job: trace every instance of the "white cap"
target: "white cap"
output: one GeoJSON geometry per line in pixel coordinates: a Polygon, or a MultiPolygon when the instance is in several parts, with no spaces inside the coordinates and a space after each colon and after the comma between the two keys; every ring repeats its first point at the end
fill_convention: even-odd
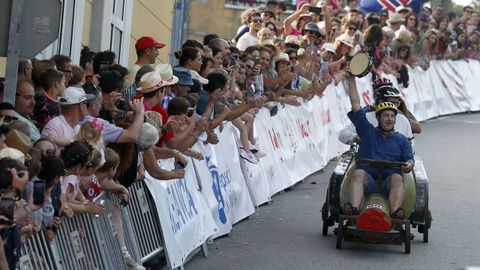
{"type": "Polygon", "coordinates": [[[334,45],[331,43],[324,43],[322,46],[322,50],[327,50],[325,51],[332,52],[334,54],[336,54],[336,49],[335,45],[334,45]]]}
{"type": "Polygon", "coordinates": [[[66,88],[61,96],[60,101],[60,105],[71,105],[78,104],[87,100],[90,100],[95,98],[95,96],[91,94],[86,94],[84,90],[79,87],[71,86],[66,88]]]}

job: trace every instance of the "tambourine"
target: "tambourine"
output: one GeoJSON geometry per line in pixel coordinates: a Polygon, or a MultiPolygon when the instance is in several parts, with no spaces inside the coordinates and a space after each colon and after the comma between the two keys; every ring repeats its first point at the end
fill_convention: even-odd
{"type": "Polygon", "coordinates": [[[365,76],[371,71],[373,63],[370,57],[365,53],[358,53],[351,59],[349,67],[350,69],[350,73],[354,76],[360,78],[365,76]]]}

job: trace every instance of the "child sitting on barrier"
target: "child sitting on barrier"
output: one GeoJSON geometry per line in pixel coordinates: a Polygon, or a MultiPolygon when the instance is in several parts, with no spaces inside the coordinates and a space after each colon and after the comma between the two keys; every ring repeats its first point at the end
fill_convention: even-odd
{"type": "Polygon", "coordinates": [[[62,206],[66,205],[73,210],[74,213],[84,213],[101,214],[105,208],[101,204],[88,202],[80,191],[79,183],[80,183],[79,175],[88,175],[88,171],[94,171],[100,163],[101,155],[98,151],[93,154],[92,155],[93,149],[87,142],[75,141],[65,147],[61,152],[61,157],[65,165],[66,171],[65,176],[61,179],[62,191],[61,200],[62,202],[62,206]]]}

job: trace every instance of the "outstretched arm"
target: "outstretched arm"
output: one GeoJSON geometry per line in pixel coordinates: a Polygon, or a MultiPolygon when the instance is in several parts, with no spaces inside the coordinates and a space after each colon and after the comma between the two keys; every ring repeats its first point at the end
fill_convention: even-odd
{"type": "Polygon", "coordinates": [[[349,92],[350,101],[352,106],[352,111],[355,112],[359,111],[361,109],[360,102],[360,98],[358,94],[355,78],[356,77],[354,77],[350,75],[346,75],[348,76],[349,92]]]}

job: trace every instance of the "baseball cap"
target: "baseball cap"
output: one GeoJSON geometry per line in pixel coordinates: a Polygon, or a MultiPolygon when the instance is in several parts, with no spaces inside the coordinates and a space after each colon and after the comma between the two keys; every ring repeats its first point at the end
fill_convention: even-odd
{"type": "Polygon", "coordinates": [[[90,94],[86,94],[84,90],[80,87],[70,86],[65,89],[60,99],[60,105],[71,105],[78,104],[85,101],[94,99],[95,95],[90,94]]]}
{"type": "Polygon", "coordinates": [[[329,52],[333,52],[331,53],[336,54],[336,50],[335,46],[331,43],[324,43],[322,47],[322,49],[327,51],[329,52]]]}
{"type": "Polygon", "coordinates": [[[166,45],[165,44],[157,42],[153,37],[145,36],[143,36],[139,39],[138,39],[135,45],[135,47],[137,51],[141,51],[146,49],[150,47],[162,48],[166,45]]]}
{"type": "Polygon", "coordinates": [[[193,86],[192,76],[191,75],[189,70],[183,67],[178,66],[173,68],[173,75],[174,75],[179,78],[178,79],[177,85],[178,84],[180,85],[193,86]]]}

